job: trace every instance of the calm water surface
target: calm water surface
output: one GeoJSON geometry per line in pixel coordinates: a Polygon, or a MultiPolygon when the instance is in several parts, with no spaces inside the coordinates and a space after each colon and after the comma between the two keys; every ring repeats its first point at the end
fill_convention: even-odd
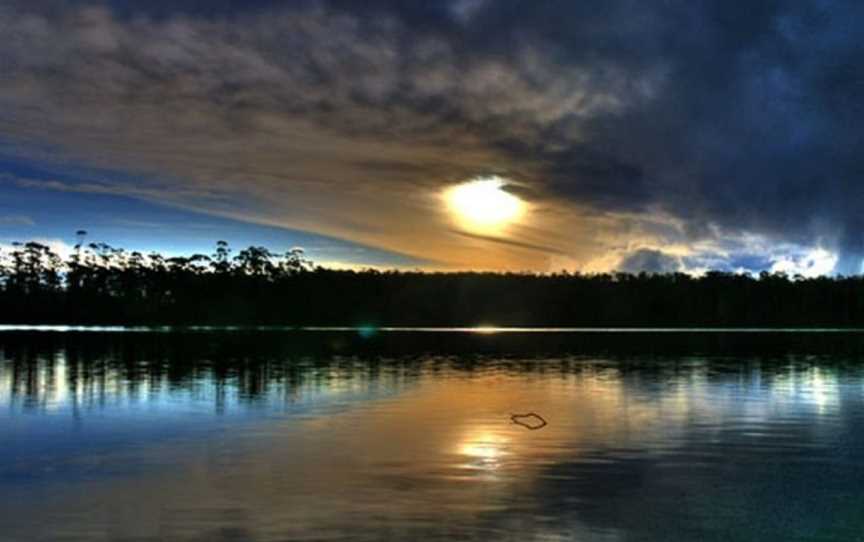
{"type": "Polygon", "coordinates": [[[0,338],[0,540],[168,540],[221,541],[478,539],[483,540],[864,540],[864,363],[864,348],[857,336],[749,338],[633,337],[611,332],[598,338],[492,335],[470,337],[428,333],[369,338],[367,333],[77,333],[5,331],[0,338]],[[540,413],[549,424],[536,432],[511,423],[511,413],[540,413]]]}

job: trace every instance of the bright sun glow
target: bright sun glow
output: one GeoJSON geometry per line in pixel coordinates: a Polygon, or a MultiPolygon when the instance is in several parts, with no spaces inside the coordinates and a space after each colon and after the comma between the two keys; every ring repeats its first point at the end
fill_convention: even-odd
{"type": "Polygon", "coordinates": [[[524,202],[517,197],[503,189],[506,184],[502,178],[493,176],[473,180],[456,186],[447,191],[445,196],[449,207],[459,221],[461,225],[467,229],[487,233],[494,233],[518,219],[524,211],[524,202]]]}

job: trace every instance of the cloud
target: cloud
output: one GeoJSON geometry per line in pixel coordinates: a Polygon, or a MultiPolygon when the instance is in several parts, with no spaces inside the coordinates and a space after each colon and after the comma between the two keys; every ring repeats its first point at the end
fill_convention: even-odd
{"type": "Polygon", "coordinates": [[[645,249],[640,249],[626,256],[619,265],[618,270],[623,272],[636,273],[642,272],[653,273],[667,273],[680,271],[682,267],[681,258],[666,254],[659,250],[645,249]]]}
{"type": "Polygon", "coordinates": [[[565,253],[552,247],[539,245],[498,237],[473,233],[454,229],[452,232],[461,236],[486,242],[506,245],[530,250],[548,254],[559,255],[565,255],[565,253]]]}
{"type": "Polygon", "coordinates": [[[201,190],[191,190],[183,187],[167,186],[139,186],[128,184],[119,184],[108,182],[80,182],[74,183],[51,179],[37,179],[17,176],[0,172],[0,183],[7,183],[17,187],[38,190],[44,190],[121,196],[152,200],[161,200],[166,192],[170,191],[174,196],[184,199],[203,201],[210,199],[218,199],[218,195],[201,190]]]}
{"type": "Polygon", "coordinates": [[[34,220],[28,216],[24,215],[0,215],[0,225],[21,226],[31,226],[35,225],[34,220]]]}
{"type": "Polygon", "coordinates": [[[573,267],[613,266],[634,249],[675,245],[677,257],[712,259],[725,242],[724,263],[743,255],[727,250],[755,235],[775,243],[837,252],[837,271],[858,270],[864,250],[860,148],[862,54],[855,32],[864,10],[858,3],[774,2],[743,5],[725,2],[605,3],[601,4],[457,1],[429,3],[312,1],[204,11],[200,3],[51,3],[51,9],[13,0],[1,7],[0,131],[18,155],[36,160],[77,161],[137,179],[94,179],[73,185],[49,180],[22,181],[30,188],[121,194],[255,222],[308,230],[459,267],[547,269],[563,256],[573,267]],[[438,196],[450,184],[483,174],[497,174],[517,182],[531,205],[530,223],[508,232],[506,239],[478,239],[456,234],[438,196]],[[537,258],[536,246],[548,247],[548,256],[537,258]]]}
{"type": "MultiPolygon", "coordinates": [[[[815,277],[830,274],[835,268],[839,259],[836,254],[824,249],[817,248],[806,252],[802,254],[794,254],[790,256],[785,256],[778,260],[772,263],[770,270],[773,272],[782,272],[791,275],[800,275],[806,277],[815,277]]],[[[861,269],[856,271],[860,273],[861,269]]]]}

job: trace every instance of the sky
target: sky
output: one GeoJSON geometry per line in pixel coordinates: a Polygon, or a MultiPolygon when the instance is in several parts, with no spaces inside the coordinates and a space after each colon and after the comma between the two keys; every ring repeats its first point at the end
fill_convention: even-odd
{"type": "Polygon", "coordinates": [[[181,253],[210,251],[219,238],[236,245],[261,244],[279,252],[300,245],[320,264],[453,270],[602,271],[777,271],[807,275],[860,273],[864,249],[862,126],[864,119],[864,4],[852,1],[566,1],[540,0],[342,1],[186,0],[114,1],[4,0],[0,10],[0,244],[36,238],[67,248],[80,228],[92,239],[134,249],[181,253]]]}

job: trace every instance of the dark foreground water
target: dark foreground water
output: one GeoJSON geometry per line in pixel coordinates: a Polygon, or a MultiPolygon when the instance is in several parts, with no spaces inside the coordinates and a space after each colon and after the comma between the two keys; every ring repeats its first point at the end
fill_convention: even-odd
{"type": "Polygon", "coordinates": [[[724,540],[864,540],[864,341],[859,333],[523,333],[509,334],[360,332],[181,332],[135,333],[23,332],[0,332],[0,540],[271,541],[300,540],[724,540]],[[511,423],[511,413],[541,413],[549,425],[536,431],[511,423]]]}

